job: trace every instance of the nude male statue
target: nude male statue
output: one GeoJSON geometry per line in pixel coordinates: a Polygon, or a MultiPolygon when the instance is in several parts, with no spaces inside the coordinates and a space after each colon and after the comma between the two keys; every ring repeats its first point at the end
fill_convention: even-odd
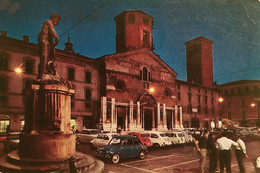
{"type": "Polygon", "coordinates": [[[53,13],[50,18],[44,22],[42,26],[41,31],[38,35],[38,42],[40,54],[40,62],[38,68],[38,75],[37,79],[41,79],[44,73],[45,74],[50,74],[58,76],[57,72],[56,71],[54,62],[55,60],[55,48],[58,44],[59,42],[59,38],[55,31],[54,26],[56,26],[59,24],[60,18],[59,14],[55,13],[53,13]]]}

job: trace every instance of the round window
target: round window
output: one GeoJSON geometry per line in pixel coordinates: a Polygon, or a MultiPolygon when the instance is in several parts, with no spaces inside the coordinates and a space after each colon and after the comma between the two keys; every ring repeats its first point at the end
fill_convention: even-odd
{"type": "Polygon", "coordinates": [[[165,88],[164,91],[164,95],[168,97],[171,96],[172,96],[172,92],[170,88],[165,88]]]}
{"type": "Polygon", "coordinates": [[[117,91],[121,92],[125,91],[126,85],[124,81],[125,80],[118,79],[114,82],[116,83],[114,84],[117,91]]]}

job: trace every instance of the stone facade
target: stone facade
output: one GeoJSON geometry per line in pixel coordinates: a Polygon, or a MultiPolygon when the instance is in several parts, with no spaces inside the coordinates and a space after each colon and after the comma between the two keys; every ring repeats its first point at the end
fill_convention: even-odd
{"type": "Polygon", "coordinates": [[[228,126],[229,125],[235,125],[254,126],[258,123],[259,125],[260,121],[260,98],[259,100],[260,94],[260,81],[258,80],[240,80],[242,81],[237,81],[224,84],[219,86],[219,87],[221,91],[221,96],[223,97],[223,101],[221,105],[222,109],[221,116],[228,126]]]}

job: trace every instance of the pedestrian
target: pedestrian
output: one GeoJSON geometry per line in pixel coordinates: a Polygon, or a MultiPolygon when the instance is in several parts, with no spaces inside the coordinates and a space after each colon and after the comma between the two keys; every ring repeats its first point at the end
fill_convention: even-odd
{"type": "Polygon", "coordinates": [[[209,172],[212,173],[219,172],[219,170],[217,168],[217,154],[218,156],[216,145],[216,135],[214,133],[210,133],[208,138],[207,145],[207,151],[209,154],[210,161],[209,164],[209,172]]]}
{"type": "Polygon", "coordinates": [[[237,148],[236,146],[235,149],[235,153],[238,164],[239,165],[240,173],[245,173],[245,169],[243,161],[245,157],[246,159],[248,156],[246,152],[246,146],[243,140],[239,138],[239,136],[238,135],[234,135],[233,137],[235,142],[236,141],[238,144],[237,148]]]}
{"type": "Polygon", "coordinates": [[[206,130],[205,130],[202,135],[202,136],[196,139],[195,142],[196,148],[197,150],[200,154],[200,172],[203,173],[205,172],[206,159],[207,153],[207,143],[209,132],[206,130]]]}
{"type": "Polygon", "coordinates": [[[220,173],[224,173],[224,168],[226,168],[226,172],[229,173],[231,173],[231,150],[232,146],[238,146],[238,144],[232,140],[228,138],[227,137],[228,133],[224,131],[221,135],[222,137],[218,139],[217,138],[216,144],[216,148],[220,149],[219,150],[219,159],[220,169],[220,173]]]}

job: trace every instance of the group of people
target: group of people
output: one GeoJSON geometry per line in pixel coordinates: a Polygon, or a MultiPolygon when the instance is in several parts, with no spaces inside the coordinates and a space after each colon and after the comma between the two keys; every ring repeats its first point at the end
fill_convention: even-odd
{"type": "Polygon", "coordinates": [[[208,153],[210,159],[209,162],[209,172],[213,173],[216,172],[224,173],[224,169],[226,168],[226,173],[231,173],[231,149],[233,148],[235,149],[235,153],[238,164],[239,165],[240,173],[245,173],[245,169],[244,164],[243,162],[244,158],[248,157],[246,153],[246,147],[244,142],[236,135],[228,136],[228,133],[224,131],[224,132],[221,133],[221,137],[219,138],[213,133],[207,132],[209,131],[204,131],[202,135],[199,138],[195,139],[196,150],[199,152],[200,156],[200,169],[201,173],[205,173],[205,169],[207,154],[208,153]],[[217,162],[219,159],[219,166],[220,170],[217,169],[217,162]]]}

